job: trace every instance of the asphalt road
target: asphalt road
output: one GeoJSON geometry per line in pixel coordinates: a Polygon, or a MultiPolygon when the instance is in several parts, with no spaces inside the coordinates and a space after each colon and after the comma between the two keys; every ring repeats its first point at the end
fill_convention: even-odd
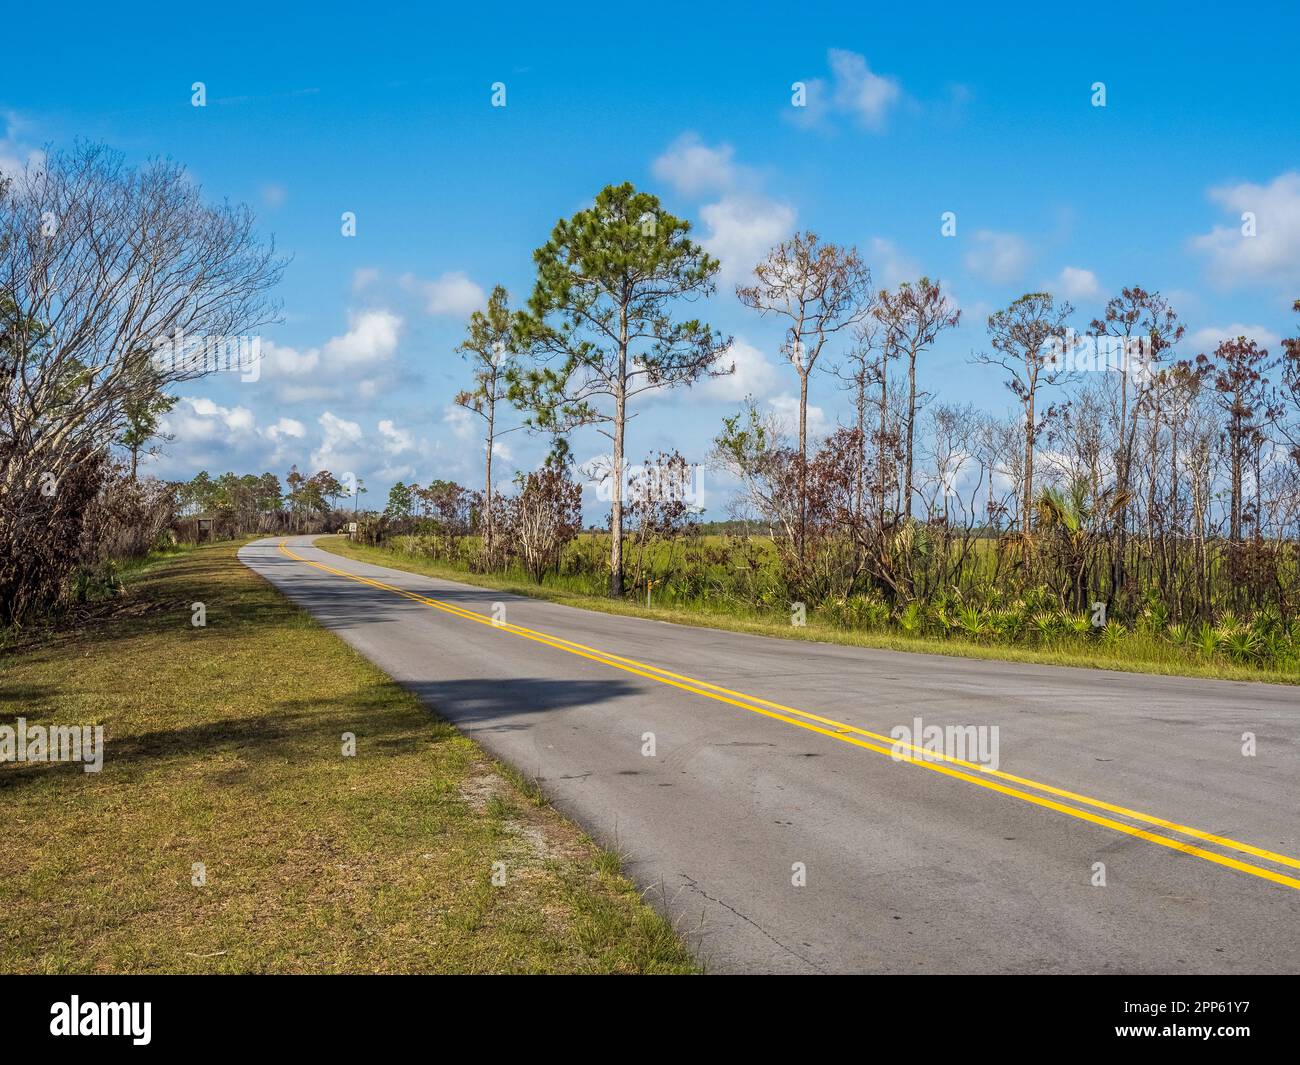
{"type": "Polygon", "coordinates": [[[1300,690],[1286,686],[1173,678],[899,653],[759,637],[591,612],[341,559],[297,538],[265,540],[242,548],[239,558],[495,755],[537,779],[559,809],[627,857],[625,867],[653,904],[669,914],[711,972],[1106,972],[1215,973],[1300,971],[1300,690]],[[892,728],[922,725],[997,727],[997,773],[914,754],[912,761],[891,756],[892,728]],[[1256,755],[1243,755],[1243,733],[1255,734],[1256,755]],[[367,584],[308,562],[363,577],[367,584]]]}

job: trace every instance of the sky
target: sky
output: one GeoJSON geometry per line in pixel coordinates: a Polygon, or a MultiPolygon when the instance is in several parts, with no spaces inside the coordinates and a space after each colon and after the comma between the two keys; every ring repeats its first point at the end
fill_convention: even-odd
{"type": "MultiPolygon", "coordinates": [[[[532,255],[558,219],[586,207],[605,184],[627,181],[655,194],[723,264],[716,296],[692,309],[733,340],[734,375],[642,401],[627,431],[630,460],[675,448],[697,462],[746,394],[783,418],[797,410],[795,371],[780,360],[781,328],[739,305],[734,291],[768,248],[800,229],[859,249],[880,288],[924,275],[939,279],[963,311],[963,321],[922,358],[920,384],[941,401],[1010,409],[1000,370],[971,362],[987,345],[985,318],[1024,292],[1045,289],[1072,301],[1080,333],[1122,287],[1137,284],[1166,294],[1187,325],[1186,356],[1243,332],[1274,351],[1300,320],[1289,309],[1300,293],[1300,83],[1294,60],[1300,5],[1246,3],[1218,16],[1198,5],[1013,5],[740,4],[403,6],[137,5],[108,19],[102,6],[60,4],[57,29],[31,4],[6,14],[9,48],[0,75],[0,170],[81,139],[109,143],[135,163],[164,155],[186,165],[209,199],[249,203],[263,235],[292,258],[276,291],[282,319],[259,330],[263,360],[256,375],[220,374],[183,385],[165,426],[171,438],[143,468],[159,476],[325,469],[365,481],[363,506],[382,507],[391,483],[447,478],[477,487],[483,463],[477,425],[451,402],[470,374],[456,350],[469,315],[499,282],[521,306],[532,289],[532,255]],[[944,212],[956,214],[956,235],[942,235],[944,212]],[[1255,236],[1242,235],[1242,213],[1255,215],[1255,236]],[[355,236],[343,235],[343,213],[355,215],[355,236]],[[200,81],[207,105],[192,105],[200,81]]],[[[823,433],[848,416],[847,397],[828,374],[812,382],[810,428],[823,433]]],[[[507,472],[536,466],[548,441],[515,431],[497,453],[507,472]]],[[[704,481],[706,514],[722,518],[729,485],[704,481]]],[[[587,430],[572,441],[580,461],[604,453],[604,439],[587,430]]],[[[589,518],[608,509],[589,492],[589,518]]]]}

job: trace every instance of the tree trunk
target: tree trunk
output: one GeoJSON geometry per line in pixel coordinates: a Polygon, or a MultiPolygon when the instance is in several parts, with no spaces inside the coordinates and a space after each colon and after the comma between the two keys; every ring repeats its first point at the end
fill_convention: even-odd
{"type": "Polygon", "coordinates": [[[619,375],[616,383],[615,410],[613,433],[613,478],[611,508],[611,540],[609,593],[611,598],[621,598],[624,592],[623,575],[623,509],[622,486],[627,377],[627,352],[628,346],[626,309],[622,316],[619,355],[619,375]]]}
{"type": "Polygon", "coordinates": [[[905,451],[906,459],[904,497],[904,510],[905,518],[910,521],[912,513],[913,477],[913,446],[916,405],[916,351],[909,352],[909,397],[905,451]]]}
{"type": "Polygon", "coordinates": [[[1025,451],[1024,490],[1022,522],[1022,530],[1025,535],[1032,533],[1033,524],[1032,515],[1034,463],[1035,425],[1035,394],[1031,385],[1026,402],[1025,451]]]}
{"type": "Polygon", "coordinates": [[[492,465],[494,438],[494,424],[495,400],[489,400],[488,406],[485,472],[484,562],[490,570],[495,564],[493,545],[494,536],[492,494],[492,465]]]}
{"type": "Polygon", "coordinates": [[[800,369],[799,446],[800,459],[799,478],[799,555],[801,559],[805,557],[806,517],[807,499],[807,455],[806,416],[808,392],[808,372],[800,369]]]}

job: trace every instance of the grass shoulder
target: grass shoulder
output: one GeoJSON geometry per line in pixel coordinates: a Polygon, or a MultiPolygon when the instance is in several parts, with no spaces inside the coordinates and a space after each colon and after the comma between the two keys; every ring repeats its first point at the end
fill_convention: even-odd
{"type": "Polygon", "coordinates": [[[236,560],[237,543],[205,545],[132,568],[116,601],[74,626],[32,634],[0,655],[3,723],[103,725],[105,758],[99,774],[71,764],[11,763],[0,766],[0,813],[7,831],[0,857],[0,972],[162,972],[691,972],[698,968],[674,930],[618,871],[618,862],[550,807],[534,785],[487,755],[236,560]],[[192,625],[195,603],[204,603],[206,626],[192,625]],[[355,735],[355,756],[344,756],[345,733],[355,735]]]}
{"type": "Polygon", "coordinates": [[[392,548],[358,544],[343,536],[318,537],[316,546],[342,557],[596,611],[779,638],[978,659],[1077,667],[1162,675],[1292,684],[1300,684],[1300,670],[1261,667],[1218,659],[1196,660],[1158,637],[1135,634],[1122,646],[1110,648],[1094,642],[1035,647],[983,643],[956,637],[906,636],[894,632],[830,625],[810,614],[803,626],[794,626],[786,620],[708,608],[704,606],[647,606],[629,599],[612,599],[508,575],[478,573],[424,556],[392,548]]]}

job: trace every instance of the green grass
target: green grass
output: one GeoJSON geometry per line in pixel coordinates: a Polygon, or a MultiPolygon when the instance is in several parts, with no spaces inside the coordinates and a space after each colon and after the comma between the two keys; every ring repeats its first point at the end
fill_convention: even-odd
{"type": "Polygon", "coordinates": [[[646,607],[642,601],[612,599],[552,583],[539,585],[518,576],[477,573],[411,552],[359,544],[339,535],[319,538],[316,546],[347,558],[597,611],[788,639],[973,658],[1204,678],[1300,684],[1300,671],[1293,667],[1269,668],[1212,657],[1194,658],[1185,650],[1154,634],[1130,632],[1119,642],[1060,639],[1043,646],[1021,646],[952,636],[943,638],[829,624],[810,613],[805,626],[796,627],[783,618],[742,613],[734,608],[713,609],[701,604],[646,607]]]}
{"type": "Polygon", "coordinates": [[[0,971],[25,973],[222,972],[684,973],[698,970],[678,936],[617,870],[618,862],[550,808],[537,786],[496,762],[235,560],[236,545],[217,543],[130,568],[123,594],[67,628],[18,634],[0,656],[0,723],[103,724],[106,760],[99,775],[69,764],[0,764],[0,813],[6,834],[0,856],[0,971]],[[207,627],[190,625],[194,602],[206,603],[207,627]],[[342,736],[356,734],[356,756],[342,756],[342,736]],[[504,862],[505,886],[492,884],[495,862],[504,862]],[[197,862],[205,866],[206,885],[190,882],[197,862]]]}

